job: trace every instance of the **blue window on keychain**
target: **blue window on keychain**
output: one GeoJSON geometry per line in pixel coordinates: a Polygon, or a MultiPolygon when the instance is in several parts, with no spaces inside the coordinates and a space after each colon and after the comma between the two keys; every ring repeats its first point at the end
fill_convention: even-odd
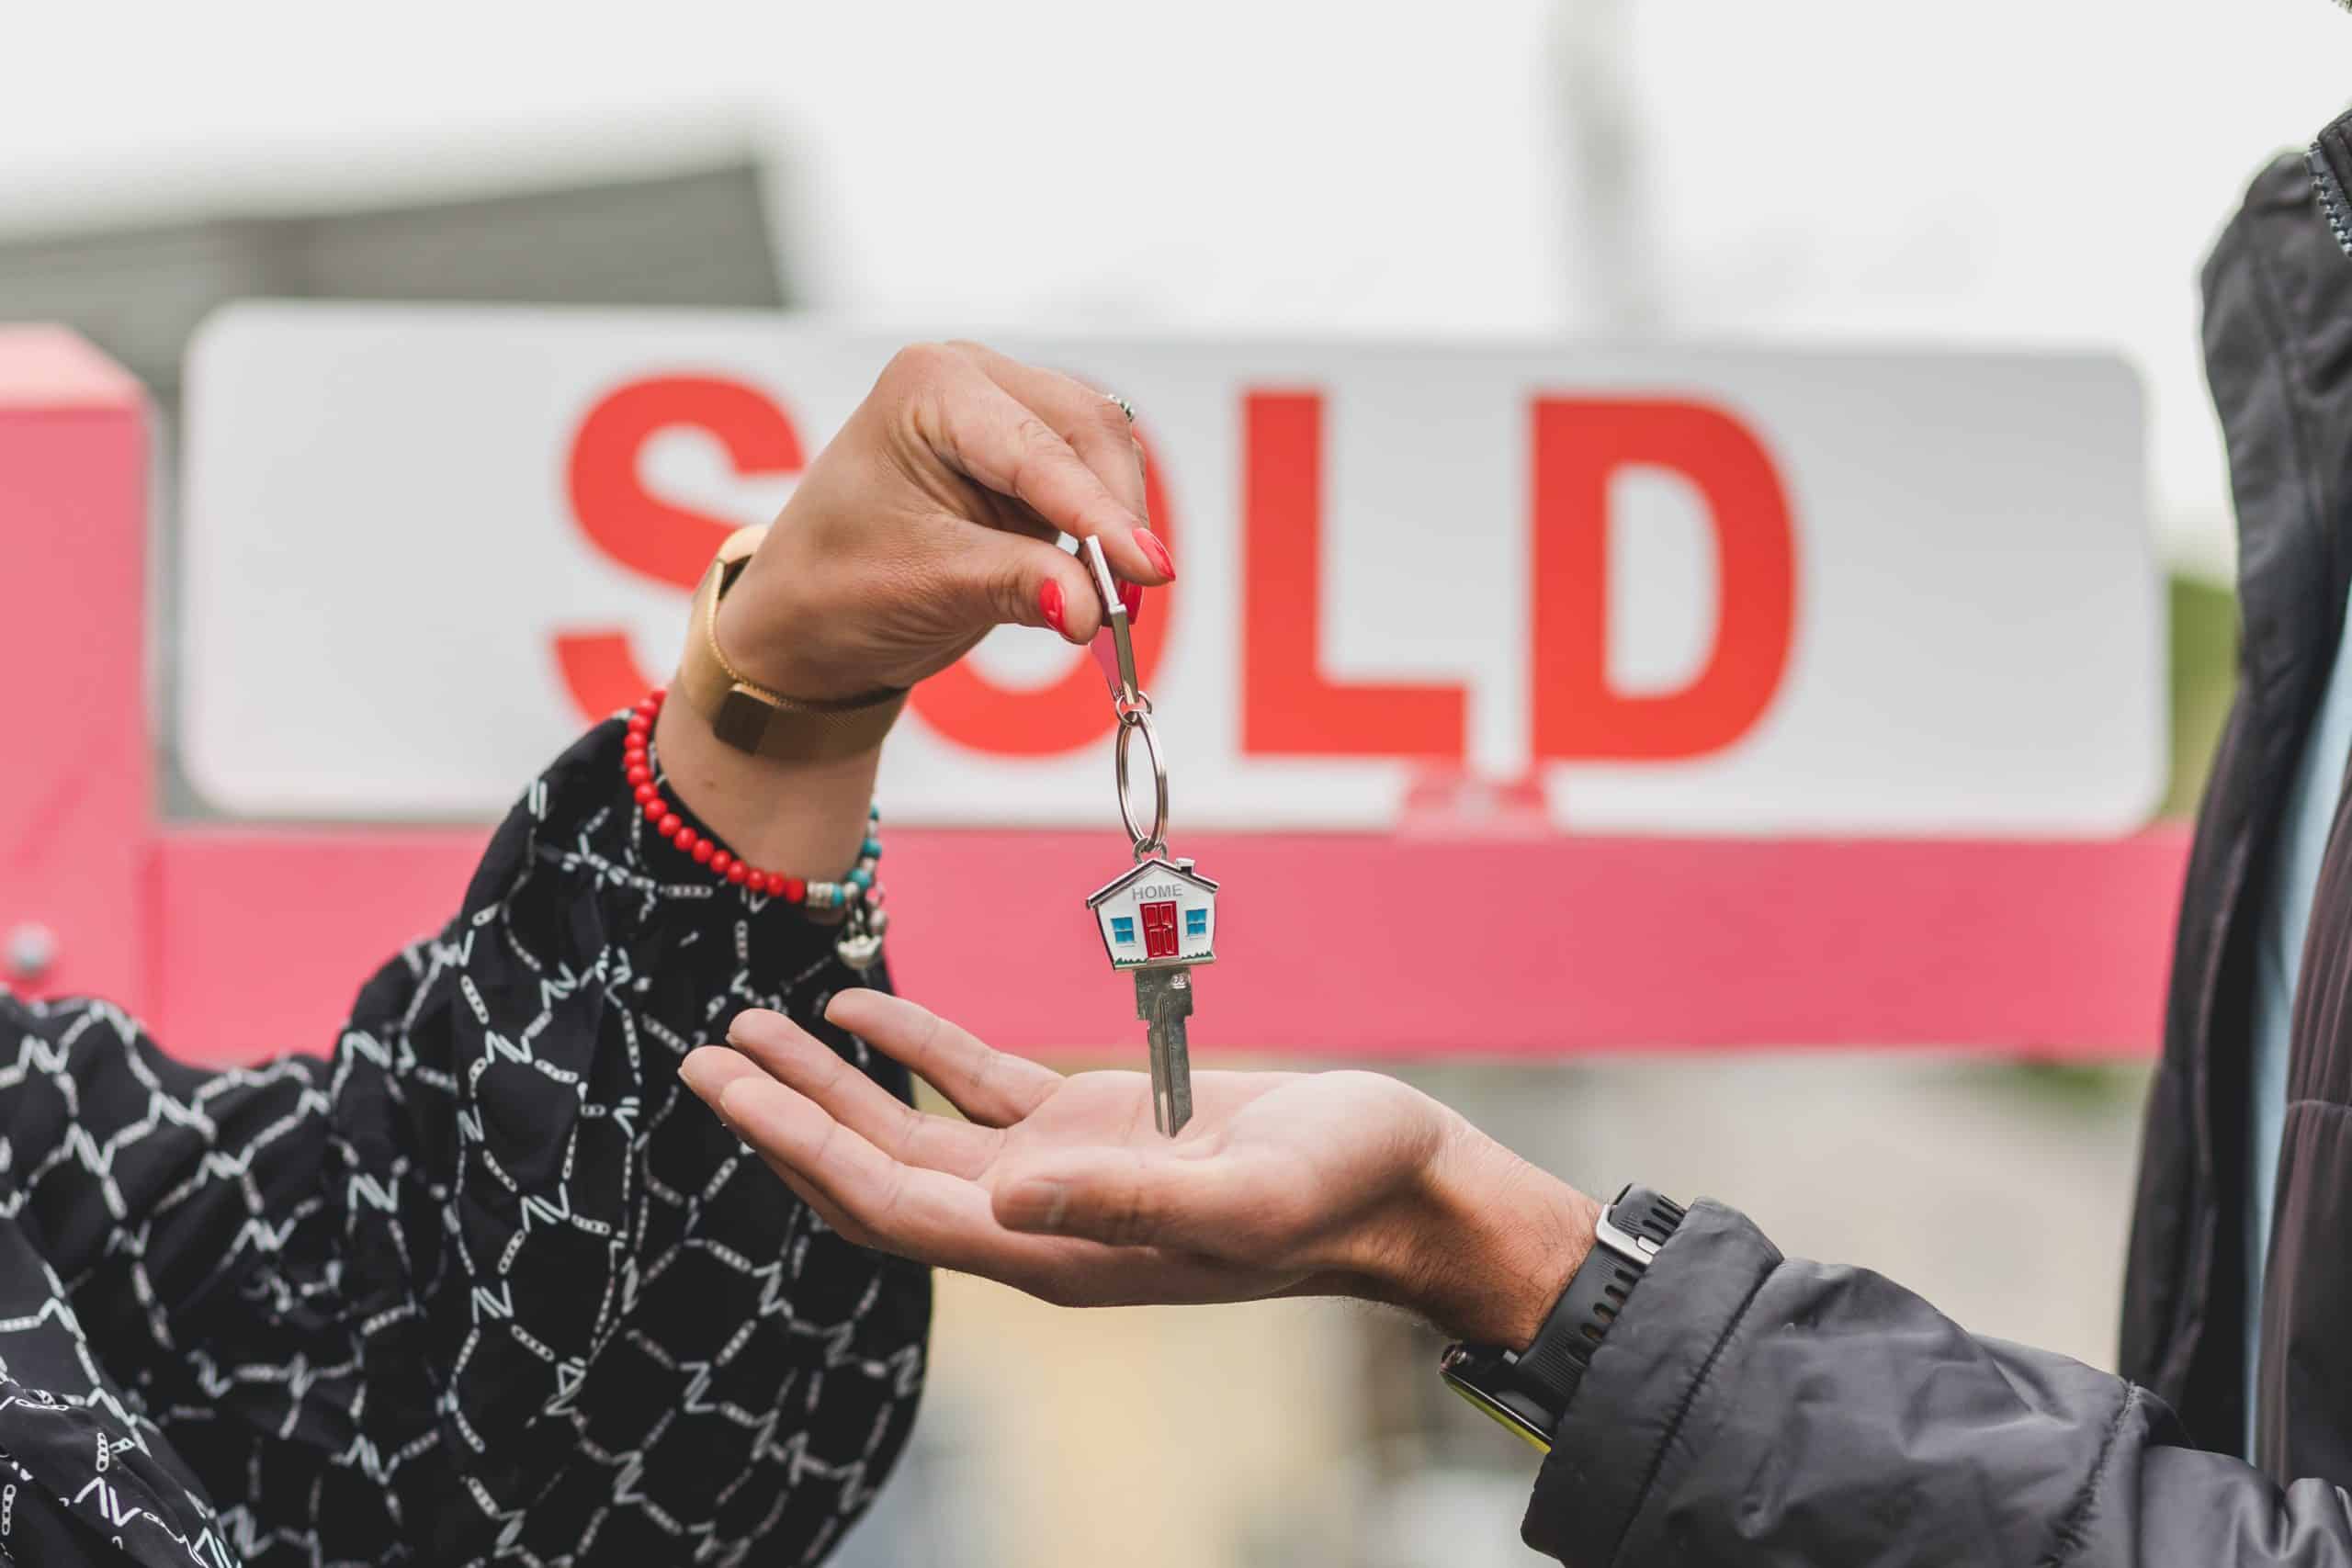
{"type": "Polygon", "coordinates": [[[1132,945],[1135,941],[1135,919],[1131,917],[1114,916],[1112,919],[1113,933],[1114,942],[1121,945],[1132,945]]]}
{"type": "Polygon", "coordinates": [[[1207,936],[1208,909],[1204,908],[1189,908],[1185,912],[1185,931],[1187,938],[1202,938],[1207,936]]]}

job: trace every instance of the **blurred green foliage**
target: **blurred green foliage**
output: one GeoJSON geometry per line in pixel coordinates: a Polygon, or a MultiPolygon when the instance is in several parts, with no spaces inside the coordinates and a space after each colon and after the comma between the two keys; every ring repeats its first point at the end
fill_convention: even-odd
{"type": "MultiPolygon", "coordinates": [[[[2167,790],[2159,812],[2166,818],[2187,818],[2196,810],[2233,692],[2236,664],[2237,622],[2233,586],[2177,573],[2168,580],[2170,665],[2171,762],[2167,790]]],[[[1993,1067],[1984,1081],[2026,1095],[2041,1107],[2109,1114],[2119,1100],[2137,1100],[2145,1089],[2146,1064],[2023,1059],[1993,1067]]]]}
{"type": "Polygon", "coordinates": [[[2194,815],[2234,688],[2237,626],[2233,586],[2177,573],[2168,582],[2170,640],[2171,771],[2161,814],[2171,818],[2194,815]]]}

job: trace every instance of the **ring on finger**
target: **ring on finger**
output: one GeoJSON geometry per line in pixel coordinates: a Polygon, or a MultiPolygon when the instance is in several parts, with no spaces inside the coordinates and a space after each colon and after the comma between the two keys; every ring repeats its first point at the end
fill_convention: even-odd
{"type": "Polygon", "coordinates": [[[1129,424],[1133,425],[1136,417],[1134,406],[1124,397],[1118,394],[1106,392],[1104,396],[1120,409],[1129,424]]]}

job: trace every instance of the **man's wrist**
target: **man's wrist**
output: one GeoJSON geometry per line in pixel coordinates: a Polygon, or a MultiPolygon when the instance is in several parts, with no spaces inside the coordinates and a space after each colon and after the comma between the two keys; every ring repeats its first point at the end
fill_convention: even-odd
{"type": "Polygon", "coordinates": [[[1401,1285],[1408,1303],[1451,1336],[1520,1350],[1530,1344],[1594,1243],[1595,1224],[1602,1208],[1595,1200],[1527,1162],[1464,1122],[1445,1139],[1426,1173],[1428,1221],[1401,1285]]]}

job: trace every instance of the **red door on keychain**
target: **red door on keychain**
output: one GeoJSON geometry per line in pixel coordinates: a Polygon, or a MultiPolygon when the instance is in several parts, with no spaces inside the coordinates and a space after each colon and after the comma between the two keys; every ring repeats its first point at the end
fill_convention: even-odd
{"type": "Polygon", "coordinates": [[[1145,903],[1138,906],[1142,919],[1147,958],[1174,957],[1178,951],[1176,903],[1171,900],[1145,903]]]}

